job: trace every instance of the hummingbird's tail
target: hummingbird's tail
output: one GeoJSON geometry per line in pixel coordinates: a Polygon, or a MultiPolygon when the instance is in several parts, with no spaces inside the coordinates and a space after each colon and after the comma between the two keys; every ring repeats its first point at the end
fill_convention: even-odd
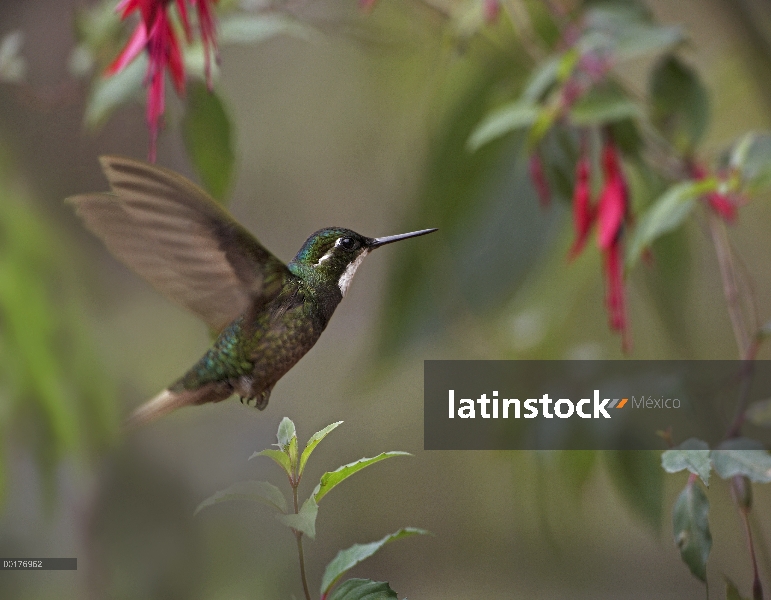
{"type": "Polygon", "coordinates": [[[184,406],[194,405],[209,402],[216,402],[224,399],[232,394],[232,387],[224,396],[219,387],[209,384],[196,389],[172,389],[167,389],[134,410],[125,423],[126,429],[133,429],[151,422],[166,414],[184,406]]]}

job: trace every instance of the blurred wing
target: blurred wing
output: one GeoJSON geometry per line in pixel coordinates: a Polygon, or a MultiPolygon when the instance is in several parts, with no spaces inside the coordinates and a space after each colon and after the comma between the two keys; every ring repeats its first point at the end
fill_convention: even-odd
{"type": "Polygon", "coordinates": [[[270,253],[203,190],[177,173],[142,162],[120,157],[107,156],[100,159],[113,193],[95,193],[68,198],[88,228],[99,237],[113,254],[173,301],[187,308],[200,317],[215,331],[219,331],[247,310],[253,302],[267,301],[279,292],[286,277],[291,276],[285,264],[270,253]]]}

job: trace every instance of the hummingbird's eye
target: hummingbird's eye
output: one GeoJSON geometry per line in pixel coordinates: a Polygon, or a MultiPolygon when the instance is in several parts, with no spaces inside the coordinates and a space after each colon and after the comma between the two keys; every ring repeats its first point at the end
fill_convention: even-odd
{"type": "Polygon", "coordinates": [[[343,237],[338,240],[337,245],[341,247],[345,250],[350,251],[357,249],[358,243],[354,239],[347,237],[343,237]]]}

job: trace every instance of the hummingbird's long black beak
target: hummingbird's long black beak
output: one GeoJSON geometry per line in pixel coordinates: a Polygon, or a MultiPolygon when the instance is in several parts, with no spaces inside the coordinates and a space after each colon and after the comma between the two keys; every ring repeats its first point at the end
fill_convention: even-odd
{"type": "Polygon", "coordinates": [[[431,228],[402,234],[370,239],[367,245],[370,249],[374,249],[383,245],[409,238],[428,234],[437,231],[437,228],[431,228]]]}

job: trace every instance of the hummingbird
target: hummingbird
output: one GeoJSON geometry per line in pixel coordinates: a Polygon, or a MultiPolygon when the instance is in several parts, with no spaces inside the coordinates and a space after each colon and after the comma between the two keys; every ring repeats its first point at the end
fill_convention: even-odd
{"type": "Polygon", "coordinates": [[[130,426],[145,424],[180,407],[222,401],[237,393],[243,403],[265,410],[273,387],[316,343],[346,293],[361,262],[372,251],[384,245],[437,231],[430,229],[372,239],[345,228],[329,227],[314,232],[287,265],[276,257],[200,187],[174,171],[124,157],[104,156],[99,160],[112,192],[82,194],[67,199],[88,228],[103,241],[110,252],[171,300],[194,313],[204,321],[216,337],[210,349],[182,377],[133,412],[126,423],[130,426]]]}

